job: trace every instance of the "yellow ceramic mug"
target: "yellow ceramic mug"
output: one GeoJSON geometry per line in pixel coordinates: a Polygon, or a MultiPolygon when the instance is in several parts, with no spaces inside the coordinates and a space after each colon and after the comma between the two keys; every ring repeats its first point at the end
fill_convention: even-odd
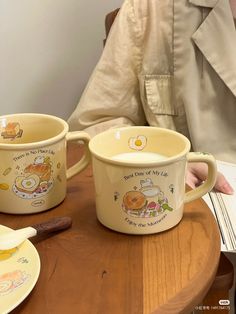
{"type": "Polygon", "coordinates": [[[88,149],[89,136],[83,132],[68,132],[68,126],[66,122],[58,117],[48,115],[27,113],[25,114],[13,114],[0,117],[0,211],[5,213],[20,214],[40,212],[51,208],[63,201],[66,195],[66,181],[86,167],[90,159],[90,155],[88,149]],[[74,165],[70,168],[66,170],[66,142],[72,140],[82,140],[86,147],[84,156],[74,165]]]}
{"type": "Polygon", "coordinates": [[[96,195],[96,203],[97,217],[102,224],[116,231],[132,234],[149,234],[164,231],[179,223],[183,215],[183,208],[184,204],[202,196],[213,188],[216,177],[216,165],[214,157],[207,153],[190,153],[190,142],[185,136],[170,130],[152,127],[125,127],[127,128],[114,129],[98,134],[90,141],[89,146],[92,156],[93,167],[96,195]],[[187,162],[203,162],[208,164],[208,179],[199,187],[185,194],[185,179],[187,162]]]}

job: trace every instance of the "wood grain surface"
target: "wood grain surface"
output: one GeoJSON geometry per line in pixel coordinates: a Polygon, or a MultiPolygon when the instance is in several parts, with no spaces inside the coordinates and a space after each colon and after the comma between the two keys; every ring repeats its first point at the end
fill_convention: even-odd
{"type": "MultiPolygon", "coordinates": [[[[200,199],[185,206],[183,218],[179,225],[168,231],[153,235],[144,236],[124,235],[108,229],[100,224],[96,218],[92,170],[90,166],[86,170],[68,181],[67,197],[58,207],[42,213],[27,215],[16,215],[0,214],[0,223],[13,228],[18,228],[34,224],[57,216],[70,216],[73,222],[72,227],[65,231],[32,240],[38,250],[41,261],[41,271],[39,279],[31,294],[11,313],[18,314],[61,314],[68,313],[93,314],[98,313],[107,314],[189,313],[205,296],[214,279],[220,257],[220,239],[218,230],[213,216],[204,202],[200,199]]],[[[69,165],[73,162],[81,152],[72,144],[69,153],[69,165]]]]}

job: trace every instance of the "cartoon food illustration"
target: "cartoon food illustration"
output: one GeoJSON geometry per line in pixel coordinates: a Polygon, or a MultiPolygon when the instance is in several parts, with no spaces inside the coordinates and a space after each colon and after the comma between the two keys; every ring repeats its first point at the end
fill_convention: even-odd
{"type": "Polygon", "coordinates": [[[52,186],[52,177],[51,179],[52,171],[52,165],[49,157],[39,156],[35,158],[34,163],[27,166],[24,170],[25,175],[16,177],[15,182],[13,186],[13,190],[19,197],[26,198],[33,198],[41,196],[47,193],[52,186]]]}
{"type": "Polygon", "coordinates": [[[141,187],[140,191],[141,190],[147,197],[157,196],[156,195],[160,194],[161,191],[159,186],[154,186],[154,185],[151,179],[150,178],[146,178],[148,179],[142,180],[140,181],[141,187]]]}
{"type": "Polygon", "coordinates": [[[4,176],[6,176],[13,170],[11,169],[13,168],[9,167],[6,169],[5,170],[3,173],[4,176]]]}
{"type": "Polygon", "coordinates": [[[147,208],[148,210],[153,211],[160,211],[161,206],[160,205],[160,204],[153,201],[149,203],[148,202],[147,208]]]}
{"type": "Polygon", "coordinates": [[[10,258],[17,250],[17,248],[12,248],[14,249],[4,250],[0,250],[0,261],[3,260],[10,258]]]}
{"type": "Polygon", "coordinates": [[[39,176],[35,174],[32,174],[26,177],[24,176],[18,176],[15,180],[15,185],[19,191],[21,191],[27,193],[33,193],[37,188],[39,186],[40,180],[39,176]]]}
{"type": "Polygon", "coordinates": [[[20,270],[15,270],[15,271],[7,273],[0,275],[0,296],[2,296],[8,294],[12,292],[17,288],[21,286],[26,282],[29,277],[29,275],[24,272],[23,272],[20,270]]]}
{"type": "Polygon", "coordinates": [[[36,175],[40,178],[40,182],[49,180],[51,176],[51,168],[50,159],[47,158],[47,159],[41,156],[37,157],[36,157],[33,164],[31,164],[24,169],[24,172],[27,174],[32,174],[36,175]]]}
{"type": "Polygon", "coordinates": [[[8,190],[9,189],[9,185],[6,183],[0,183],[0,190],[8,190]]]}
{"type": "Polygon", "coordinates": [[[152,179],[148,178],[140,181],[141,188],[138,190],[129,191],[124,195],[122,207],[125,212],[131,216],[136,217],[148,218],[155,217],[161,214],[167,210],[172,212],[173,208],[169,206],[167,198],[161,190],[159,186],[153,184],[152,179]]]}
{"type": "Polygon", "coordinates": [[[136,150],[141,150],[145,147],[147,143],[147,139],[146,137],[142,135],[138,135],[137,137],[132,137],[129,139],[129,143],[128,143],[130,148],[136,150]]]}
{"type": "Polygon", "coordinates": [[[2,131],[1,136],[5,139],[9,139],[7,138],[13,139],[17,137],[21,137],[24,130],[20,129],[20,124],[17,122],[8,122],[5,128],[3,128],[3,133],[2,131]]]}
{"type": "Polygon", "coordinates": [[[133,214],[138,214],[140,210],[141,212],[145,206],[147,202],[145,195],[142,192],[138,191],[130,191],[126,193],[123,198],[123,203],[124,207],[127,212],[133,212],[133,214]]]}

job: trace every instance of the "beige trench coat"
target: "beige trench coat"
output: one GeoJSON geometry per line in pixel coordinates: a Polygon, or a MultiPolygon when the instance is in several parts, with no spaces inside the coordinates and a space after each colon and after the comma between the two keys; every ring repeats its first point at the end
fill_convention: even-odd
{"type": "Polygon", "coordinates": [[[189,137],[194,151],[208,151],[214,154],[219,159],[236,162],[236,33],[234,21],[228,0],[125,0],[111,30],[105,49],[92,75],[77,107],[68,121],[72,130],[78,130],[85,129],[92,135],[111,127],[126,125],[147,125],[169,128],[179,131],[189,137]]]}

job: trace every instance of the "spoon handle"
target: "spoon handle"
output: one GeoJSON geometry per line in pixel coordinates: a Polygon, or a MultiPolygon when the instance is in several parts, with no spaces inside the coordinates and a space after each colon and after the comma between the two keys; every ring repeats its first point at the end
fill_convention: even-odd
{"type": "Polygon", "coordinates": [[[33,225],[31,226],[37,231],[37,235],[39,235],[51,232],[57,231],[64,230],[72,226],[72,219],[69,217],[64,216],[66,217],[64,217],[59,217],[53,218],[49,220],[48,221],[33,225]]]}

